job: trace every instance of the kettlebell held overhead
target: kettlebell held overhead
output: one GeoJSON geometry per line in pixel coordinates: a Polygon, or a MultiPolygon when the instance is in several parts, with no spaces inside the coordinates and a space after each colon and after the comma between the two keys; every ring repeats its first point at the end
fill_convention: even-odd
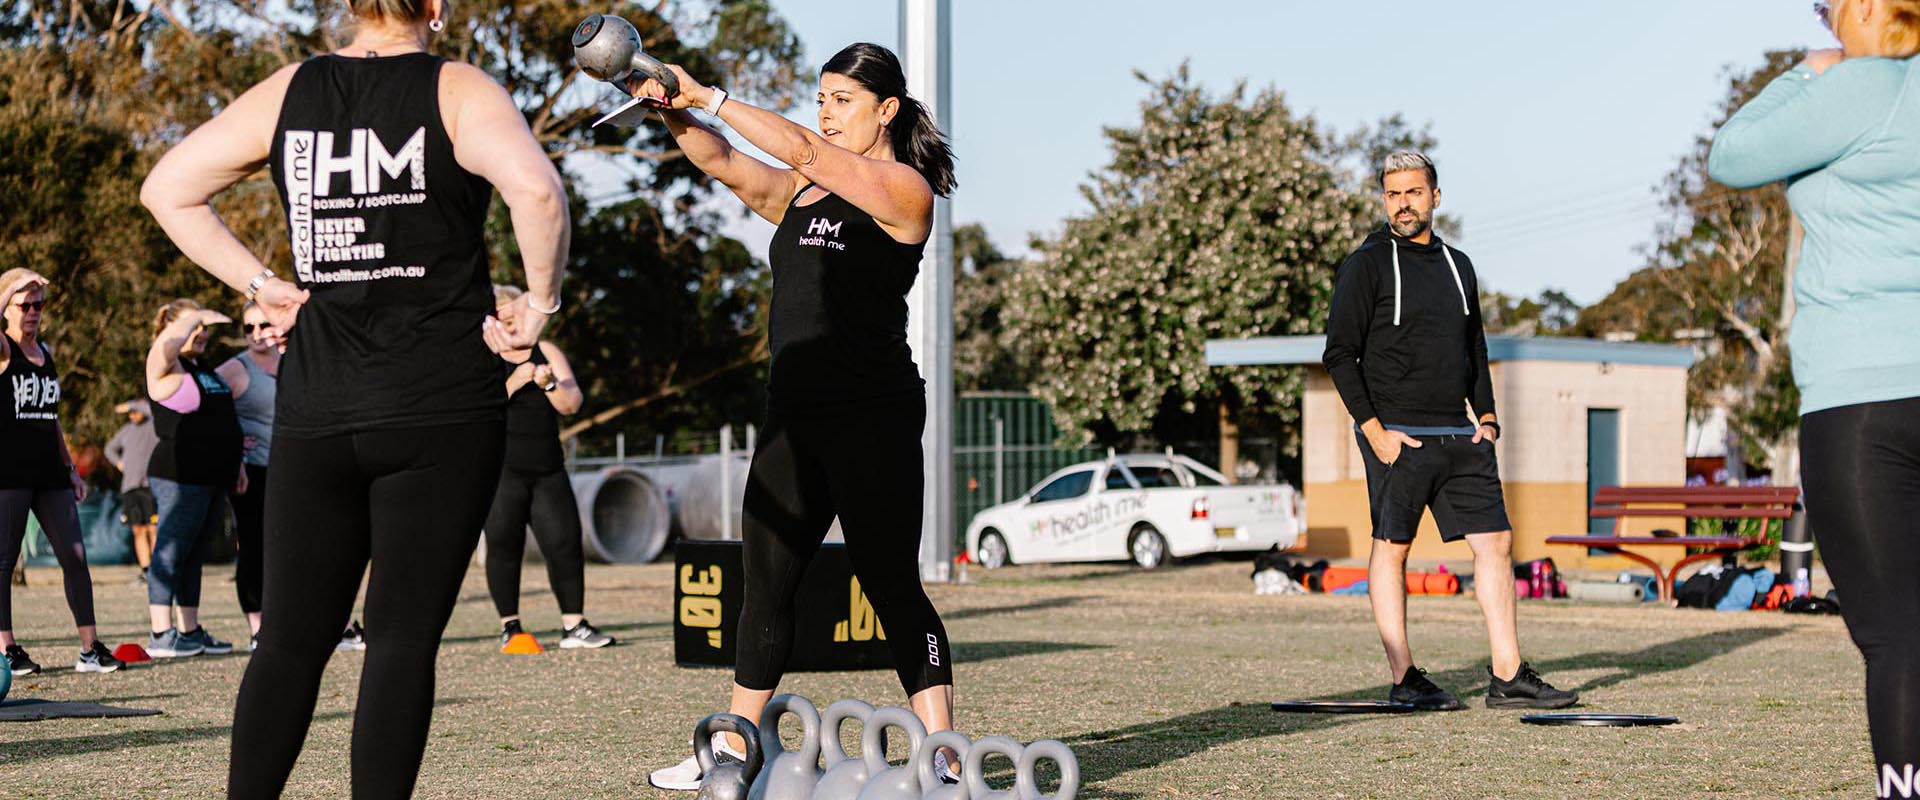
{"type": "Polygon", "coordinates": [[[643,52],[640,34],[633,25],[621,17],[595,13],[589,16],[575,29],[572,39],[577,65],[590,77],[612,83],[624,89],[624,82],[635,73],[659,82],[665,89],[666,97],[670,98],[680,93],[677,77],[660,61],[643,52]]]}
{"type": "Polygon", "coordinates": [[[771,699],[761,714],[759,728],[763,735],[765,765],[749,787],[748,800],[810,800],[821,775],[817,763],[821,753],[822,730],[820,713],[812,703],[800,695],[782,694],[771,699]],[[778,723],[781,717],[789,714],[798,717],[802,725],[803,739],[798,751],[785,751],[780,737],[778,723]]]}
{"type": "Polygon", "coordinates": [[[698,800],[745,800],[751,782],[761,769],[762,757],[759,731],[752,722],[733,714],[717,713],[702,719],[694,728],[694,752],[703,776],[698,791],[698,800]],[[713,752],[712,735],[718,732],[736,733],[745,741],[745,763],[719,763],[713,752]]]}

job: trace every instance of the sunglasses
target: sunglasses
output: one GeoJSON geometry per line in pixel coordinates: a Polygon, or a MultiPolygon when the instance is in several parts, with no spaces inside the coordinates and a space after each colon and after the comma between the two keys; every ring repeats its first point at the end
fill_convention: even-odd
{"type": "Polygon", "coordinates": [[[39,301],[25,301],[14,304],[23,311],[42,311],[47,303],[44,299],[39,301]]]}
{"type": "Polygon", "coordinates": [[[243,323],[241,327],[244,334],[252,334],[255,330],[259,329],[263,330],[271,327],[270,323],[253,324],[251,323],[243,323]]]}
{"type": "Polygon", "coordinates": [[[1824,27],[1831,31],[1833,27],[1831,18],[1832,12],[1832,8],[1831,3],[1823,0],[1812,4],[1814,13],[1824,27]]]}

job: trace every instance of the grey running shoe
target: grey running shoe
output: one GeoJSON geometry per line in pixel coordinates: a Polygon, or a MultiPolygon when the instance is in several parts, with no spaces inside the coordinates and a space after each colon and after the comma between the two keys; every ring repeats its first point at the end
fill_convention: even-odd
{"type": "MultiPolygon", "coordinates": [[[[703,776],[696,758],[690,756],[674,766],[652,771],[649,776],[650,785],[664,790],[691,791],[698,790],[703,776]]],[[[716,737],[714,744],[714,756],[722,762],[744,762],[745,756],[728,745],[724,738],[716,737]]]]}
{"type": "Polygon", "coordinates": [[[118,660],[104,644],[96,640],[92,647],[81,652],[74,669],[79,673],[109,673],[117,670],[123,666],[122,662],[118,660]]]}
{"type": "Polygon", "coordinates": [[[1494,676],[1489,667],[1489,685],[1485,701],[1488,708],[1557,709],[1578,703],[1579,696],[1576,692],[1560,690],[1546,683],[1529,663],[1523,662],[1512,680],[1503,681],[1494,676]]]}
{"type": "Polygon", "coordinates": [[[16,677],[38,673],[42,667],[32,660],[26,650],[17,644],[6,646],[5,652],[7,661],[11,664],[11,674],[16,677]]]}
{"type": "Polygon", "coordinates": [[[204,645],[197,641],[185,637],[176,628],[170,628],[162,633],[151,635],[145,648],[151,657],[162,658],[197,656],[204,651],[204,645]]]}
{"type": "Polygon", "coordinates": [[[364,630],[358,621],[352,621],[343,632],[340,640],[336,647],[336,651],[364,651],[367,647],[364,634],[364,630]]]}
{"type": "Polygon", "coordinates": [[[599,631],[587,621],[583,619],[578,626],[563,629],[560,645],[561,649],[595,649],[611,645],[616,642],[615,638],[599,631]]]}
{"type": "Polygon", "coordinates": [[[1434,711],[1460,710],[1463,706],[1458,699],[1435,684],[1427,676],[1426,671],[1411,665],[1400,681],[1391,688],[1389,695],[1389,702],[1412,705],[1421,710],[1434,711]]]}
{"type": "Polygon", "coordinates": [[[221,655],[231,653],[233,649],[233,643],[217,639],[209,633],[202,625],[191,632],[181,634],[182,640],[190,640],[200,645],[203,652],[207,654],[221,655]]]}

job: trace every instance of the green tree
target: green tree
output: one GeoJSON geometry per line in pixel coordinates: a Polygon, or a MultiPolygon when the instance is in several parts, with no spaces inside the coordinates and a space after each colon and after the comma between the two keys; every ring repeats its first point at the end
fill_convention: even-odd
{"type": "Polygon", "coordinates": [[[1010,333],[1006,320],[1007,291],[1015,274],[1024,266],[1022,261],[1005,256],[989,238],[983,226],[976,223],[957,227],[954,232],[956,275],[954,291],[954,311],[955,327],[953,357],[955,387],[962,391],[1001,390],[1026,390],[1034,379],[1030,349],[1010,333]]]}
{"type": "Polygon", "coordinates": [[[1483,291],[1480,300],[1483,321],[1487,333],[1520,336],[1547,336],[1568,335],[1574,328],[1582,310],[1577,302],[1560,290],[1547,289],[1537,298],[1519,297],[1496,291],[1483,291]]]}
{"type": "MultiPolygon", "coordinates": [[[[480,66],[508,86],[537,137],[561,167],[575,201],[574,278],[564,289],[568,310],[553,332],[593,388],[583,418],[646,427],[673,424],[717,425],[751,401],[752,365],[764,359],[758,298],[765,288],[765,266],[716,233],[721,221],[702,202],[716,187],[675,152],[661,125],[588,127],[616,97],[614,89],[582,79],[573,67],[569,37],[575,24],[591,11],[621,14],[642,31],[648,51],[776,109],[789,107],[804,89],[799,40],[765,0],[594,4],[580,0],[507,0],[489,4],[458,3],[435,52],[480,66]],[[579,192],[587,185],[625,187],[621,197],[582,203],[579,192]],[[665,295],[638,302],[621,294],[642,288],[665,295]],[[713,370],[728,365],[737,374],[724,379],[713,370]]],[[[185,295],[231,308],[237,300],[179,257],[136,200],[140,181],[163,150],[275,69],[336,47],[346,39],[344,3],[333,0],[189,0],[139,4],[118,0],[46,0],[0,6],[0,248],[0,262],[35,266],[56,284],[50,337],[59,350],[75,438],[101,442],[117,424],[109,410],[116,401],[138,395],[150,314],[167,299],[185,295]]],[[[268,264],[285,264],[287,249],[278,198],[263,170],[215,200],[230,228],[268,264]]],[[[518,262],[503,209],[497,204],[488,224],[495,277],[515,276],[518,262]]]]}
{"type": "Polygon", "coordinates": [[[1161,82],[1136,74],[1148,87],[1138,126],[1106,129],[1113,158],[1081,187],[1091,211],[1068,220],[1060,237],[1035,241],[1038,258],[1014,274],[1006,308],[1009,331],[1034,351],[1035,392],[1050,404],[1063,428],[1110,441],[1151,430],[1162,414],[1219,415],[1224,447],[1242,416],[1289,425],[1297,419],[1301,371],[1283,367],[1208,369],[1202,353],[1206,339],[1312,333],[1323,329],[1334,270],[1376,215],[1370,200],[1349,188],[1336,161],[1337,142],[1310,117],[1295,116],[1275,89],[1250,94],[1243,83],[1219,97],[1197,87],[1184,67],[1161,82]]]}

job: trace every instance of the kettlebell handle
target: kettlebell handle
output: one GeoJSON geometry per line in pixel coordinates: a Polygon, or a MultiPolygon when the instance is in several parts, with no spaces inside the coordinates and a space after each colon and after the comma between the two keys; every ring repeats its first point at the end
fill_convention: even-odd
{"type": "Polygon", "coordinates": [[[1041,740],[1027,746],[1017,762],[1015,788],[1021,800],[1072,800],[1077,794],[1080,778],[1077,758],[1066,744],[1057,740],[1041,740]],[[1052,795],[1044,795],[1039,791],[1037,765],[1041,760],[1053,760],[1060,768],[1060,783],[1058,791],[1052,795]]]}
{"type": "Polygon", "coordinates": [[[771,699],[761,714],[759,728],[766,738],[763,749],[765,758],[770,761],[786,751],[780,737],[778,724],[782,717],[790,714],[799,718],[802,725],[803,739],[798,753],[802,761],[810,765],[814,764],[820,756],[822,744],[822,716],[813,704],[803,696],[792,694],[782,694],[771,699]]]}
{"type": "Polygon", "coordinates": [[[679,95],[680,88],[677,78],[661,61],[645,53],[638,30],[622,17],[595,13],[590,15],[575,28],[571,40],[578,66],[591,77],[619,85],[636,72],[662,84],[667,98],[679,95]]]}
{"type": "Polygon", "coordinates": [[[955,750],[963,762],[971,748],[971,742],[965,735],[953,730],[945,730],[929,734],[924,741],[921,750],[915,755],[914,766],[918,781],[923,790],[939,787],[942,783],[935,771],[935,755],[943,747],[955,750]]]}
{"type": "Polygon", "coordinates": [[[869,703],[855,699],[843,699],[829,705],[822,715],[821,734],[821,748],[826,768],[851,758],[845,751],[841,736],[842,727],[847,720],[856,720],[865,725],[875,710],[869,703]]]}
{"type": "Polygon", "coordinates": [[[988,736],[974,742],[964,760],[963,779],[969,788],[969,795],[974,798],[986,798],[992,790],[986,782],[984,766],[985,758],[991,754],[1005,755],[1013,762],[1017,771],[1025,748],[1013,739],[1000,736],[988,736]]]}
{"type": "Polygon", "coordinates": [[[712,737],[715,732],[735,733],[742,737],[745,747],[743,773],[749,783],[758,775],[763,759],[759,729],[751,722],[740,716],[728,713],[716,713],[700,720],[694,728],[693,739],[695,757],[702,770],[702,774],[710,774],[719,765],[713,751],[712,737]]]}
{"type": "Polygon", "coordinates": [[[869,777],[876,776],[888,769],[886,757],[886,729],[899,728],[907,733],[909,742],[909,763],[918,755],[927,736],[924,725],[917,716],[907,709],[898,707],[887,707],[875,711],[868,719],[862,737],[862,757],[868,768],[869,777]]]}

